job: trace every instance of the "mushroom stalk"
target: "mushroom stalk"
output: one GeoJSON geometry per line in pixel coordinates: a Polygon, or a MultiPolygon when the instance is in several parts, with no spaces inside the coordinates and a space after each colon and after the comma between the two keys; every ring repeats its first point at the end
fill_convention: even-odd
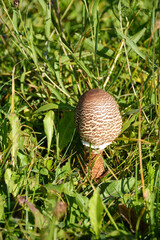
{"type": "Polygon", "coordinates": [[[84,156],[86,164],[86,175],[89,171],[90,173],[91,178],[96,179],[100,177],[103,173],[105,170],[103,160],[103,150],[93,150],[92,148],[90,152],[90,149],[88,147],[84,147],[84,156]]]}

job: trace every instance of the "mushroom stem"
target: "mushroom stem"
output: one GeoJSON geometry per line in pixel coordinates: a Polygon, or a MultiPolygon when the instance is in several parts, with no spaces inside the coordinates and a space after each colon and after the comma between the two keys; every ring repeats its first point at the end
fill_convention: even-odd
{"type": "Polygon", "coordinates": [[[92,148],[90,153],[89,149],[90,150],[88,147],[85,147],[84,152],[84,156],[86,164],[87,162],[86,167],[86,172],[87,174],[89,170],[90,172],[90,174],[91,178],[96,179],[100,177],[103,173],[105,170],[103,160],[103,150],[93,150],[92,148]]]}

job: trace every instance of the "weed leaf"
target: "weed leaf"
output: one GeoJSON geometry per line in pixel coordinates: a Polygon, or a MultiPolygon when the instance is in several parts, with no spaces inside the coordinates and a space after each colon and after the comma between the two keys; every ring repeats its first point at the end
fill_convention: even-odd
{"type": "Polygon", "coordinates": [[[16,114],[12,113],[14,114],[10,114],[8,117],[11,127],[10,137],[12,144],[12,164],[14,165],[16,162],[17,158],[17,154],[19,146],[20,135],[21,131],[21,126],[20,121],[16,114]]]}
{"type": "Polygon", "coordinates": [[[97,237],[98,239],[98,235],[99,236],[102,224],[103,216],[103,206],[102,201],[98,192],[96,191],[94,191],[94,193],[89,202],[89,215],[92,226],[97,237]]]}
{"type": "Polygon", "coordinates": [[[110,184],[104,183],[102,184],[101,188],[104,189],[103,197],[107,198],[108,197],[112,197],[114,198],[121,197],[125,194],[130,192],[133,187],[135,183],[135,178],[133,177],[124,179],[117,180],[113,180],[110,184]]]}
{"type": "Polygon", "coordinates": [[[47,138],[48,153],[49,153],[52,140],[53,136],[54,128],[54,112],[50,110],[51,111],[47,112],[43,121],[45,134],[46,134],[47,138]]]}
{"type": "Polygon", "coordinates": [[[35,114],[46,111],[53,109],[68,110],[73,110],[75,109],[71,106],[67,104],[59,103],[61,104],[50,103],[46,104],[42,106],[33,113],[35,114]]]}
{"type": "Polygon", "coordinates": [[[4,175],[5,182],[8,188],[9,192],[13,194],[13,196],[17,196],[21,187],[24,183],[25,182],[24,180],[24,176],[19,176],[21,175],[14,173],[16,172],[12,172],[12,170],[8,168],[7,168],[4,175]]]}
{"type": "Polygon", "coordinates": [[[60,120],[58,129],[59,135],[59,146],[60,150],[61,150],[68,145],[68,142],[69,144],[71,140],[74,132],[75,127],[74,126],[74,113],[72,112],[66,112],[61,120],[60,120]]]}
{"type": "Polygon", "coordinates": [[[132,50],[136,52],[139,56],[145,60],[146,58],[145,54],[142,53],[139,49],[135,42],[129,37],[122,33],[120,29],[116,28],[117,32],[122,38],[126,40],[127,45],[132,48],[132,50]]]}
{"type": "Polygon", "coordinates": [[[3,217],[4,213],[4,201],[1,195],[0,198],[0,221],[3,217]]]}

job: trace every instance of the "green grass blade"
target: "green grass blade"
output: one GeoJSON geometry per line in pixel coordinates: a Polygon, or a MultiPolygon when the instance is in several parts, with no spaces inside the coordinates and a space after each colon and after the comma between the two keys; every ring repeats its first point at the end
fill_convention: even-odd
{"type": "Polygon", "coordinates": [[[98,38],[98,29],[99,23],[98,14],[98,10],[97,10],[98,8],[99,0],[95,0],[94,3],[92,13],[93,17],[94,31],[94,36],[95,48],[94,52],[95,50],[95,56],[97,53],[98,38]]]}
{"type": "Polygon", "coordinates": [[[88,70],[89,69],[85,67],[85,65],[82,60],[78,60],[78,58],[76,58],[74,54],[68,46],[63,42],[62,45],[63,43],[63,45],[71,55],[75,61],[84,71],[85,72],[86,72],[89,77],[96,79],[96,78],[93,73],[92,73],[88,70]]]}

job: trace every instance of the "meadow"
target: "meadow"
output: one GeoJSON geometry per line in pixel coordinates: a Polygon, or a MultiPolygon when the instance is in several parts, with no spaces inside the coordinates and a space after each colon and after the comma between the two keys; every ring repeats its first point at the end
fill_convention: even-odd
{"type": "Polygon", "coordinates": [[[156,0],[94,0],[29,0],[1,0],[0,5],[0,239],[12,240],[21,239],[33,240],[40,239],[52,240],[61,239],[86,239],[118,239],[122,240],[137,239],[160,239],[160,159],[159,155],[160,147],[160,8],[160,2],[156,0]],[[81,140],[74,123],[74,111],[80,96],[86,91],[95,88],[103,89],[112,95],[118,103],[123,121],[122,132],[112,144],[106,147],[103,159],[105,167],[105,174],[100,178],[96,180],[91,179],[89,175],[84,173],[84,166],[85,162],[81,140]]]}

